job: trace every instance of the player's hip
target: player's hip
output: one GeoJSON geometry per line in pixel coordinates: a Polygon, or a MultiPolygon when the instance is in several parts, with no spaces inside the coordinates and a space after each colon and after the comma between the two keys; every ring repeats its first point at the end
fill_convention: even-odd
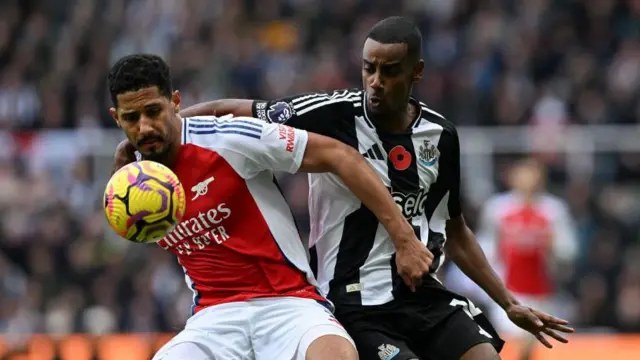
{"type": "Polygon", "coordinates": [[[364,305],[353,302],[344,302],[341,298],[335,299],[330,297],[334,303],[336,308],[335,314],[340,321],[344,323],[347,328],[368,328],[375,329],[386,328],[390,331],[414,333],[419,329],[426,331],[444,320],[457,311],[463,310],[475,317],[482,312],[470,300],[447,289],[433,278],[431,281],[426,281],[416,292],[412,292],[403,285],[396,284],[394,289],[390,293],[390,300],[374,305],[364,305]]]}
{"type": "Polygon", "coordinates": [[[434,287],[408,296],[400,297],[381,305],[363,306],[336,304],[336,317],[356,341],[359,351],[364,354],[368,348],[375,350],[381,345],[379,341],[371,344],[370,339],[378,339],[384,337],[397,340],[408,346],[416,354],[421,352],[427,339],[436,339],[436,335],[446,330],[447,335],[438,337],[439,341],[430,343],[431,351],[437,350],[442,353],[446,353],[451,344],[456,344],[456,353],[462,354],[474,345],[483,342],[490,342],[498,351],[502,348],[503,342],[482,311],[466,298],[449,291],[442,287],[434,287]]]}
{"type": "Polygon", "coordinates": [[[335,318],[326,304],[312,299],[293,297],[261,297],[244,301],[232,302],[208,307],[200,311],[189,319],[184,330],[161,349],[154,359],[178,360],[189,354],[193,355],[195,360],[202,360],[215,358],[251,360],[286,359],[304,359],[304,354],[311,343],[322,336],[331,335],[341,336],[353,343],[343,326],[335,318]]]}

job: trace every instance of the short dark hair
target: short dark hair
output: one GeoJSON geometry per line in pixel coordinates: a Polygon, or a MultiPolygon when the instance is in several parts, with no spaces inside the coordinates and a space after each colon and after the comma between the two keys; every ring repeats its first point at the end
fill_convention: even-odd
{"type": "Polygon", "coordinates": [[[108,75],[108,85],[112,102],[117,108],[117,96],[125,92],[134,91],[149,87],[157,86],[161,95],[170,98],[173,90],[172,87],[170,69],[168,65],[161,57],[151,54],[132,54],[119,59],[112,67],[108,75]]]}
{"type": "Polygon", "coordinates": [[[403,17],[399,16],[393,16],[384,19],[377,23],[369,32],[367,38],[371,39],[380,43],[387,44],[406,44],[408,49],[408,57],[416,62],[420,59],[422,43],[422,35],[420,31],[414,23],[403,17]]]}

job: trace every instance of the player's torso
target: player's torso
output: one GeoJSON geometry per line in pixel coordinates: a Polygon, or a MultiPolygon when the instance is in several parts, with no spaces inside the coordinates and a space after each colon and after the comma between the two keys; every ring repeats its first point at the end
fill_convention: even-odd
{"type": "MultiPolygon", "coordinates": [[[[311,224],[310,245],[315,245],[318,258],[318,281],[324,291],[330,291],[331,287],[348,287],[355,292],[359,291],[363,297],[391,296],[388,290],[394,274],[395,264],[393,258],[394,248],[388,234],[375,217],[347,188],[342,181],[332,174],[309,174],[311,224]],[[360,273],[360,282],[365,273],[371,284],[351,283],[356,277],[355,271],[360,273]],[[351,247],[351,251],[341,253],[341,248],[351,247]]],[[[440,151],[438,147],[443,131],[443,126],[429,120],[424,108],[416,121],[405,133],[391,134],[376,131],[363,106],[356,107],[353,118],[345,117],[336,125],[337,132],[334,137],[358,150],[390,191],[399,208],[410,221],[423,242],[441,254],[445,239],[444,220],[438,220],[434,214],[439,211],[438,193],[430,199],[430,191],[438,179],[440,172],[440,151]],[[434,218],[430,225],[429,218],[434,218]]],[[[444,257],[439,257],[434,265],[435,271],[444,257]]]]}
{"type": "MultiPolygon", "coordinates": [[[[274,239],[271,231],[247,183],[219,153],[193,144],[186,144],[181,147],[177,165],[173,168],[185,190],[187,201],[185,214],[182,220],[170,234],[157,243],[162,247],[177,255],[179,262],[184,269],[187,281],[195,293],[197,307],[261,296],[273,296],[302,289],[309,285],[304,274],[287,262],[274,239]]],[[[296,237],[291,241],[300,241],[296,237]]],[[[263,180],[253,179],[258,183],[263,180]]]]}
{"type": "Polygon", "coordinates": [[[496,208],[498,224],[497,234],[498,238],[498,252],[499,258],[504,266],[505,278],[508,287],[515,291],[523,293],[544,293],[550,291],[551,286],[548,271],[549,263],[553,246],[553,210],[544,196],[532,203],[525,203],[517,196],[513,194],[505,194],[502,200],[502,206],[496,208]]]}

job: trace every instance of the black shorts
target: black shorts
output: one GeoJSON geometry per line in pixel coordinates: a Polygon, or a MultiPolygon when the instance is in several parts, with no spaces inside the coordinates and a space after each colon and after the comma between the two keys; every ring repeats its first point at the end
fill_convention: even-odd
{"type": "Polygon", "coordinates": [[[457,360],[472,347],[481,343],[491,343],[499,353],[504,343],[483,313],[467,299],[449,291],[438,283],[420,289],[415,293],[395,294],[395,300],[387,304],[376,306],[337,306],[336,316],[352,337],[358,349],[361,360],[402,360],[419,358],[425,360],[457,360]]]}

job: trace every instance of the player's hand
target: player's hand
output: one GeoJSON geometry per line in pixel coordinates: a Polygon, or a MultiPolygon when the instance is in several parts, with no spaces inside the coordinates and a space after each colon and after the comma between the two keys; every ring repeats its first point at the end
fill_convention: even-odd
{"type": "Polygon", "coordinates": [[[434,257],[432,253],[415,237],[412,240],[408,241],[401,247],[396,249],[396,259],[397,271],[403,280],[405,284],[409,287],[411,291],[415,291],[420,284],[423,276],[428,272],[434,257]]]}
{"type": "Polygon", "coordinates": [[[509,318],[516,325],[532,334],[547,348],[552,348],[553,346],[543,334],[544,334],[562,343],[567,343],[568,339],[563,334],[573,333],[575,330],[568,326],[568,321],[555,317],[541,311],[528,307],[520,305],[511,305],[506,311],[509,318]]]}
{"type": "Polygon", "coordinates": [[[112,174],[121,168],[128,164],[136,161],[135,150],[136,150],[133,144],[127,139],[125,139],[119,143],[116,149],[114,157],[114,161],[112,169],[112,174]]]}

